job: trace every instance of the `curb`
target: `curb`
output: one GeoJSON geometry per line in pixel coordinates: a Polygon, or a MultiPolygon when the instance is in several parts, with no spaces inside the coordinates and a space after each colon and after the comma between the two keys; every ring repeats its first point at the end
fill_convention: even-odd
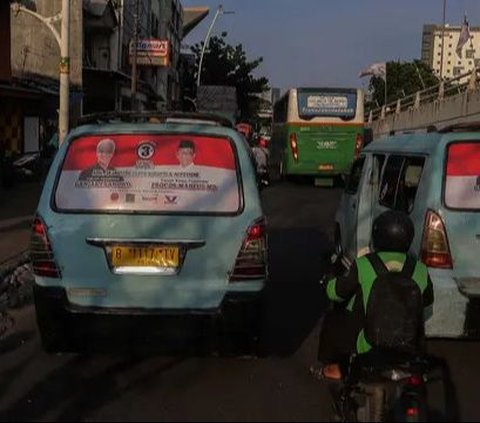
{"type": "Polygon", "coordinates": [[[23,264],[24,264],[30,260],[30,255],[29,250],[26,250],[8,259],[0,264],[0,282],[8,275],[14,271],[18,267],[23,264]]]}

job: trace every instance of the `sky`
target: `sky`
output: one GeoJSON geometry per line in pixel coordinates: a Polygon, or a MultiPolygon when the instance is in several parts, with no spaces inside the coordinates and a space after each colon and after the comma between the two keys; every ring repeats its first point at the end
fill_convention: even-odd
{"type": "MultiPolygon", "coordinates": [[[[368,78],[358,79],[358,73],[373,62],[396,60],[407,61],[421,57],[422,30],[425,23],[441,24],[443,0],[222,0],[181,0],[183,6],[210,6],[210,15],[186,37],[183,44],[193,44],[204,39],[217,7],[221,3],[226,11],[233,11],[236,13],[220,16],[212,33],[219,34],[223,31],[228,31],[228,42],[232,44],[243,44],[249,58],[263,57],[264,61],[255,74],[269,77],[271,87],[285,88],[300,86],[362,87],[368,82],[368,78]]],[[[480,26],[480,0],[447,0],[446,22],[452,25],[461,25],[465,11],[471,26],[480,26]]]]}

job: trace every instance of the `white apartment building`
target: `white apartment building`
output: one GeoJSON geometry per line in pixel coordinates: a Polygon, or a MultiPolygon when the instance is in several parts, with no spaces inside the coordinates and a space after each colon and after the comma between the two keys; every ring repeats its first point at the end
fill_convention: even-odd
{"type": "MultiPolygon", "coordinates": [[[[451,26],[447,24],[444,31],[443,62],[443,78],[450,79],[470,71],[475,67],[480,66],[480,27],[470,27],[470,40],[462,47],[461,58],[456,52],[457,47],[461,30],[461,26],[451,26]]],[[[430,66],[439,77],[440,75],[442,51],[442,25],[424,25],[422,41],[422,61],[430,66]]]]}

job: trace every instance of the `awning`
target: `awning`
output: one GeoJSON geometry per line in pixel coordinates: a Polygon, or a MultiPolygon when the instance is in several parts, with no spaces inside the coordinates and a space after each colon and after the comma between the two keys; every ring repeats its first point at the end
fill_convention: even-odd
{"type": "Polygon", "coordinates": [[[23,98],[38,99],[45,95],[44,91],[39,89],[27,88],[19,87],[6,84],[0,84],[0,97],[19,98],[23,98]]]}
{"type": "Polygon", "coordinates": [[[111,30],[118,26],[118,21],[114,7],[110,0],[83,0],[83,10],[86,12],[84,16],[84,25],[86,29],[90,29],[111,30]]]}
{"type": "Polygon", "coordinates": [[[107,7],[109,0],[83,0],[83,9],[89,13],[94,16],[99,17],[103,16],[107,7]]]}
{"type": "Polygon", "coordinates": [[[183,7],[183,39],[209,14],[209,7],[183,7]]]}

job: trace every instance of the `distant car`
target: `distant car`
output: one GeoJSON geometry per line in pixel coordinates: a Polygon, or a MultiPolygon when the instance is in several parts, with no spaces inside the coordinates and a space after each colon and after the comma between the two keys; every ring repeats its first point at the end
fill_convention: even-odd
{"type": "Polygon", "coordinates": [[[227,332],[234,326],[256,339],[267,278],[267,246],[266,221],[261,205],[249,148],[235,129],[222,125],[200,124],[202,116],[184,118],[194,120],[167,123],[164,116],[139,122],[119,115],[114,122],[104,117],[99,124],[85,122],[70,133],[56,155],[46,179],[32,229],[31,257],[35,279],[34,291],[37,320],[44,348],[48,351],[75,351],[82,330],[89,331],[86,324],[92,316],[121,324],[125,317],[150,316],[160,321],[208,319],[227,332]]]}

